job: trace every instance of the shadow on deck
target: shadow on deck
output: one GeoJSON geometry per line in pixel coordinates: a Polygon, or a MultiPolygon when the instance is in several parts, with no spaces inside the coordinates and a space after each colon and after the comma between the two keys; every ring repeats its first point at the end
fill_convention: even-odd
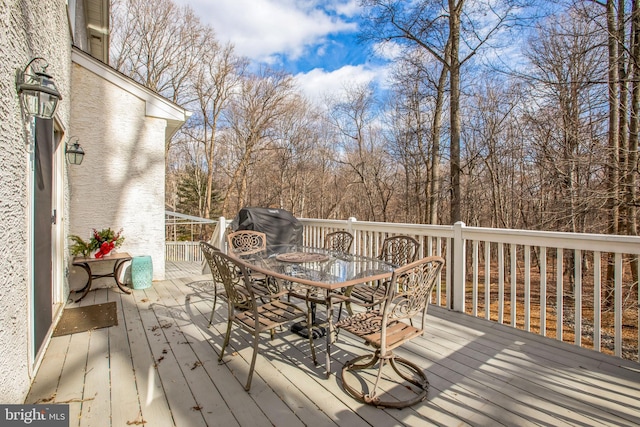
{"type": "MultiPolygon", "coordinates": [[[[472,425],[476,426],[567,425],[640,425],[640,365],[638,364],[437,307],[430,307],[426,335],[403,346],[397,353],[423,367],[431,383],[427,400],[410,408],[384,410],[360,404],[343,392],[338,379],[342,363],[365,351],[362,345],[341,335],[332,348],[332,376],[325,380],[323,363],[314,367],[305,340],[293,334],[282,333],[273,340],[263,339],[250,394],[243,390],[252,349],[247,334],[235,331],[232,336],[233,351],[226,354],[222,365],[217,360],[226,326],[226,308],[221,302],[216,309],[213,327],[207,328],[214,290],[209,276],[199,275],[200,264],[185,265],[167,262],[167,279],[126,296],[116,288],[94,290],[76,306],[115,301],[118,307],[118,326],[52,338],[26,403],[65,403],[70,405],[70,426],[123,426],[132,425],[163,426],[323,426],[472,425]]],[[[317,342],[320,361],[326,348],[322,339],[317,342]]]]}

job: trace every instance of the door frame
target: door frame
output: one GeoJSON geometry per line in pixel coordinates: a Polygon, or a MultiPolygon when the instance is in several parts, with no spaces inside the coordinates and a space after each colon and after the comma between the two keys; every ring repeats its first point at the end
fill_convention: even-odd
{"type": "MultiPolygon", "coordinates": [[[[35,326],[35,276],[34,272],[35,264],[34,225],[35,194],[34,189],[35,151],[33,146],[29,146],[27,151],[28,159],[27,182],[28,202],[27,211],[28,221],[27,225],[28,231],[28,282],[27,286],[28,302],[28,340],[29,374],[33,377],[37,371],[48,346],[55,326],[63,311],[66,299],[65,290],[65,250],[64,239],[66,227],[65,180],[65,157],[64,128],[59,120],[55,116],[53,120],[52,181],[52,209],[56,210],[56,223],[52,224],[51,247],[52,267],[51,278],[52,282],[51,287],[52,313],[51,326],[39,350],[36,349],[35,326]]],[[[31,117],[29,127],[32,135],[31,142],[35,137],[35,119],[31,117]]]]}

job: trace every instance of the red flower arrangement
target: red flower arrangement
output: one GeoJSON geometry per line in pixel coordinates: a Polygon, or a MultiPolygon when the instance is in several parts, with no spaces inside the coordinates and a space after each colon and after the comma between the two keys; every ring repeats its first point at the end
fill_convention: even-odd
{"type": "Polygon", "coordinates": [[[89,241],[87,242],[77,235],[70,235],[69,237],[73,243],[70,247],[71,254],[75,256],[80,255],[87,258],[91,253],[95,251],[95,258],[101,258],[109,254],[112,250],[121,246],[124,240],[121,228],[117,233],[109,228],[98,231],[99,230],[93,229],[92,235],[89,241]]]}
{"type": "Polygon", "coordinates": [[[95,254],[95,258],[101,258],[109,254],[114,249],[122,245],[124,238],[122,235],[122,228],[117,233],[109,228],[99,231],[93,228],[93,234],[90,240],[90,246],[92,250],[98,250],[95,254]]]}

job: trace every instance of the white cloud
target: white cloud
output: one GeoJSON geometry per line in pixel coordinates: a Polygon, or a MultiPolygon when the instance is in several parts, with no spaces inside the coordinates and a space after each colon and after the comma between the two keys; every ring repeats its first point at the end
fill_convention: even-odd
{"type": "Polygon", "coordinates": [[[380,83],[386,74],[386,67],[370,67],[366,65],[362,65],[354,66],[348,65],[331,72],[327,72],[321,69],[314,69],[309,72],[297,74],[295,77],[299,87],[308,99],[316,101],[322,101],[328,96],[338,96],[343,93],[345,88],[354,85],[367,84],[371,82],[380,83]]]}
{"type": "MultiPolygon", "coordinates": [[[[220,41],[233,43],[237,54],[245,56],[254,62],[273,64],[283,57],[291,61],[313,55],[314,59],[323,58],[327,63],[326,68],[317,68],[305,73],[299,73],[295,75],[299,87],[308,99],[320,104],[328,94],[334,96],[344,92],[345,87],[355,84],[364,84],[374,81],[380,88],[387,84],[384,81],[388,71],[386,67],[373,65],[369,63],[358,65],[346,65],[335,69],[335,58],[327,57],[327,52],[331,51],[330,43],[340,43],[335,37],[341,33],[355,33],[358,29],[357,16],[360,11],[359,0],[172,0],[177,4],[190,6],[204,23],[211,25],[220,41]]],[[[392,47],[388,46],[384,53],[390,55],[392,47]]]]}
{"type": "Polygon", "coordinates": [[[403,47],[397,43],[391,41],[386,42],[381,42],[374,45],[373,49],[379,57],[388,60],[394,60],[401,56],[402,56],[403,47]]]}
{"type": "Polygon", "coordinates": [[[343,15],[348,17],[352,17],[358,14],[361,8],[359,4],[359,0],[349,0],[345,1],[339,1],[335,2],[335,10],[338,14],[343,15]]]}
{"type": "Polygon", "coordinates": [[[211,25],[222,42],[231,41],[235,46],[237,53],[259,62],[271,62],[272,55],[286,55],[289,59],[294,60],[305,54],[307,47],[322,43],[327,34],[356,30],[357,24],[344,20],[349,16],[344,13],[353,13],[354,0],[333,2],[282,0],[218,0],[214,2],[210,0],[174,0],[177,4],[188,5],[195,10],[202,21],[211,25]],[[335,10],[339,15],[331,13],[335,10]]]}

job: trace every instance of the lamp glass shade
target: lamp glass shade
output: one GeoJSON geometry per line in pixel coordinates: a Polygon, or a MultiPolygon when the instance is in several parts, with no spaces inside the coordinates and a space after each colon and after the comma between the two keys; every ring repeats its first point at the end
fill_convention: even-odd
{"type": "Polygon", "coordinates": [[[58,102],[62,98],[57,89],[53,80],[50,76],[44,73],[26,74],[21,75],[23,81],[18,84],[18,91],[22,100],[25,111],[29,115],[45,119],[51,119],[55,112],[58,102]]]}
{"type": "Polygon", "coordinates": [[[85,154],[84,151],[77,141],[72,144],[66,146],[66,153],[67,159],[70,164],[79,165],[82,163],[85,154]]]}

